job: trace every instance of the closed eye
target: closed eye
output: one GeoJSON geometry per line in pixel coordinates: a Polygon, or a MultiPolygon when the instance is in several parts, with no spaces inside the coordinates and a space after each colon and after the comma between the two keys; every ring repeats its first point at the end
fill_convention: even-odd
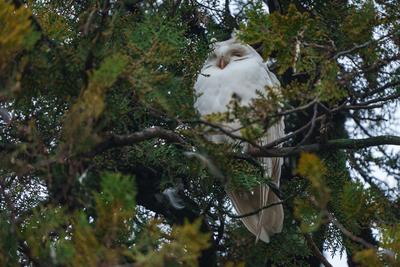
{"type": "Polygon", "coordinates": [[[235,61],[239,61],[244,60],[250,58],[248,57],[242,57],[234,60],[235,61]]]}
{"type": "Polygon", "coordinates": [[[242,49],[235,49],[231,50],[231,56],[234,57],[242,57],[246,55],[245,51],[242,49]]]}
{"type": "Polygon", "coordinates": [[[232,52],[232,54],[230,55],[237,57],[242,57],[243,55],[243,53],[239,52],[232,52]]]}

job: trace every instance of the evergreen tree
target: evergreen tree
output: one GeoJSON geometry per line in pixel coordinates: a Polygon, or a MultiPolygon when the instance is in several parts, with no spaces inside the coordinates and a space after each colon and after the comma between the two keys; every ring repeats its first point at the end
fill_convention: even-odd
{"type": "Polygon", "coordinates": [[[391,145],[400,145],[399,118],[396,114],[400,93],[400,2],[395,0],[323,1],[319,0],[205,1],[192,0],[144,1],[137,0],[43,1],[0,0],[0,266],[321,266],[330,266],[322,251],[338,255],[347,252],[349,266],[400,266],[400,220],[399,203],[400,155],[391,145]],[[230,116],[212,116],[209,121],[201,120],[193,108],[194,98],[193,85],[213,41],[226,39],[238,28],[238,38],[251,45],[267,60],[282,83],[282,94],[272,93],[256,102],[250,109],[234,109],[230,115],[243,121],[242,138],[235,143],[219,145],[208,142],[205,137],[213,123],[230,116]],[[226,185],[249,191],[257,183],[268,183],[268,177],[262,177],[257,157],[285,157],[280,189],[272,188],[281,197],[285,211],[283,232],[273,236],[269,244],[258,242],[243,226],[233,210],[224,190],[226,185]],[[287,137],[244,153],[236,146],[239,141],[252,143],[280,116],[284,116],[287,137]],[[378,169],[397,184],[390,183],[375,175],[378,169]]]}

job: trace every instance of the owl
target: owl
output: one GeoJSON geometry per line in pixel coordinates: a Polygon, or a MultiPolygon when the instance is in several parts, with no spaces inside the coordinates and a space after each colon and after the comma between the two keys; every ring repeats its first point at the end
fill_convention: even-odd
{"type": "MultiPolygon", "coordinates": [[[[194,107],[203,118],[210,114],[227,112],[233,97],[242,106],[249,106],[253,100],[259,97],[259,92],[266,92],[265,88],[268,87],[278,91],[281,85],[275,75],[270,71],[260,55],[250,46],[240,42],[233,37],[226,41],[214,43],[213,48],[201,70],[194,87],[197,97],[194,107]]],[[[281,232],[282,228],[284,215],[282,205],[274,205],[251,216],[241,218],[242,222],[249,231],[256,236],[256,240],[261,240],[268,243],[272,234],[281,232]]],[[[277,195],[265,184],[261,184],[250,191],[226,189],[227,194],[238,214],[241,215],[253,212],[272,203],[280,201],[277,195]]],[[[260,162],[265,172],[265,176],[270,177],[272,182],[279,188],[282,158],[261,158],[260,162]]],[[[283,119],[281,119],[269,128],[264,136],[256,142],[261,145],[274,141],[284,135],[284,128],[283,119]]],[[[235,135],[240,135],[240,123],[237,119],[226,123],[221,123],[219,126],[235,135]]],[[[212,142],[219,143],[232,142],[231,138],[221,132],[217,134],[210,134],[207,138],[212,142]]],[[[246,145],[243,149],[250,149],[250,145],[246,145]]]]}

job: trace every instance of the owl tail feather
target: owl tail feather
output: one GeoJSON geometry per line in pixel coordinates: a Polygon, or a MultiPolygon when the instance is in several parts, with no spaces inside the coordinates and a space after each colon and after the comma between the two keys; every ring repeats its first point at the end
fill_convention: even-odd
{"type": "MultiPolygon", "coordinates": [[[[282,231],[284,215],[282,204],[268,206],[281,201],[279,198],[265,183],[256,187],[251,191],[237,191],[227,190],[227,193],[231,200],[234,207],[239,215],[251,213],[255,211],[260,210],[257,214],[242,218],[241,220],[247,229],[256,236],[256,241],[261,240],[268,243],[271,235],[282,231]]],[[[265,176],[270,178],[271,182],[275,184],[278,188],[280,183],[281,167],[283,162],[283,158],[261,158],[260,162],[265,172],[265,176]]],[[[284,129],[283,119],[269,129],[266,136],[259,141],[259,145],[264,145],[284,135],[283,129],[284,129]]]]}
{"type": "MultiPolygon", "coordinates": [[[[272,234],[281,232],[283,223],[283,209],[281,204],[272,206],[266,209],[263,209],[256,214],[242,218],[241,220],[247,229],[256,236],[256,242],[259,240],[268,243],[272,234]]],[[[235,209],[239,215],[247,214],[255,211],[261,208],[280,201],[278,197],[274,193],[270,191],[268,185],[260,185],[251,192],[237,191],[228,191],[227,193],[231,200],[235,209]],[[262,203],[259,203],[261,199],[262,203]]]]}

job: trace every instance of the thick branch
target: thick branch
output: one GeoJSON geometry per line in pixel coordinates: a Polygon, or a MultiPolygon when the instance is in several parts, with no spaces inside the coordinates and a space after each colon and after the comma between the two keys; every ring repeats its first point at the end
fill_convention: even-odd
{"type": "MultiPolygon", "coordinates": [[[[257,157],[281,157],[298,154],[302,152],[315,152],[327,149],[332,149],[336,150],[341,149],[358,149],[383,145],[400,145],[400,136],[385,135],[360,139],[342,139],[330,140],[325,143],[304,145],[293,147],[272,148],[266,147],[260,147],[254,148],[248,153],[252,156],[257,157]]],[[[105,140],[101,142],[91,151],[84,154],[83,156],[89,157],[94,156],[107,150],[113,148],[133,145],[141,142],[155,138],[161,138],[171,143],[175,143],[181,145],[185,145],[188,143],[176,132],[158,127],[152,127],[141,131],[126,135],[109,135],[105,140]]]]}
{"type": "Polygon", "coordinates": [[[148,128],[141,131],[126,135],[109,135],[105,140],[101,142],[91,151],[83,155],[89,157],[94,156],[109,149],[117,147],[129,146],[148,140],[155,138],[159,138],[164,139],[170,143],[185,144],[185,140],[178,134],[170,130],[165,129],[160,127],[151,127],[153,128],[148,128]]]}
{"type": "Polygon", "coordinates": [[[250,152],[251,155],[257,157],[279,157],[291,155],[298,154],[302,152],[315,152],[320,151],[326,149],[358,149],[365,148],[373,146],[386,145],[400,145],[400,136],[395,136],[387,135],[385,136],[380,136],[361,139],[342,139],[330,140],[323,144],[313,144],[305,145],[297,147],[289,147],[266,149],[255,149],[250,152]]]}

